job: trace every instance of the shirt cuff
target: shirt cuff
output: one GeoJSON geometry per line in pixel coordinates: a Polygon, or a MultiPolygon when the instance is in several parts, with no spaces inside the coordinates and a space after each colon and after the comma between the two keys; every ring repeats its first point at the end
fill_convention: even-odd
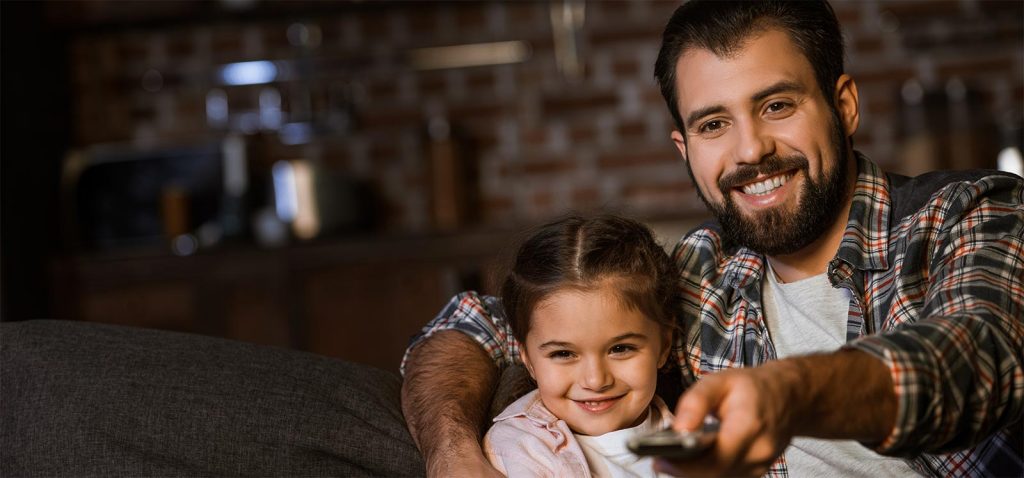
{"type": "Polygon", "coordinates": [[[875,335],[862,338],[848,346],[844,347],[865,352],[881,361],[889,371],[897,404],[895,421],[889,434],[879,443],[861,443],[876,452],[883,455],[898,456],[902,450],[913,447],[911,431],[917,427],[916,416],[912,411],[917,407],[916,397],[922,390],[917,374],[908,353],[899,349],[896,345],[883,337],[875,335]]]}

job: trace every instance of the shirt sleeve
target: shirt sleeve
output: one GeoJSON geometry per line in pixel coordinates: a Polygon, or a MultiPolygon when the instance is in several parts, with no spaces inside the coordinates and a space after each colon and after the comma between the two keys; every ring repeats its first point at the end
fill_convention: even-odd
{"type": "Polygon", "coordinates": [[[473,291],[465,291],[454,296],[435,318],[425,325],[419,333],[412,338],[404,354],[400,368],[403,375],[410,351],[428,337],[441,330],[456,330],[464,333],[479,343],[500,369],[519,362],[519,343],[514,337],[498,298],[479,294],[473,291]]]}
{"type": "Polygon", "coordinates": [[[943,453],[969,447],[1024,418],[1024,238],[1024,184],[1019,178],[989,177],[973,184],[964,183],[951,187],[931,201],[917,216],[912,226],[923,232],[908,241],[906,258],[895,266],[903,268],[901,287],[906,291],[891,305],[890,316],[899,314],[902,308],[917,306],[911,303],[922,300],[920,318],[912,323],[896,325],[891,332],[862,338],[851,345],[882,360],[890,370],[898,403],[896,423],[891,433],[875,450],[887,455],[910,455],[920,453],[943,453]],[[908,274],[913,266],[921,269],[920,274],[908,274]]]}

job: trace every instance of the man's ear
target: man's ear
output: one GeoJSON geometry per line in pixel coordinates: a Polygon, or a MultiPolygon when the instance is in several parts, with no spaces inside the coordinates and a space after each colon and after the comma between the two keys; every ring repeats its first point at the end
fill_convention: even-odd
{"type": "Polygon", "coordinates": [[[673,142],[677,148],[684,162],[687,161],[687,147],[685,139],[682,133],[677,130],[673,130],[670,136],[673,142]]]}
{"type": "Polygon", "coordinates": [[[836,82],[835,94],[836,96],[835,101],[840,119],[843,123],[847,135],[853,135],[856,131],[859,125],[859,97],[857,87],[855,82],[849,74],[842,74],[836,82]]]}
{"type": "Polygon", "coordinates": [[[521,344],[519,351],[520,358],[532,378],[536,380],[533,366],[529,359],[528,355],[525,349],[525,344],[521,344]]]}

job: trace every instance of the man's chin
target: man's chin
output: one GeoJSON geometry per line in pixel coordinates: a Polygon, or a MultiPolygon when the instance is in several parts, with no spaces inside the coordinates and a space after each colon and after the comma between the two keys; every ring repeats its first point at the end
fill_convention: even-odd
{"type": "Polygon", "coordinates": [[[731,191],[728,200],[729,206],[719,208],[739,217],[744,224],[751,226],[766,225],[771,218],[792,217],[799,213],[802,205],[799,196],[791,194],[772,205],[756,205],[744,198],[750,198],[754,196],[746,196],[742,193],[737,191],[731,191]]]}
{"type": "Polygon", "coordinates": [[[793,222],[799,211],[799,205],[782,204],[768,208],[763,208],[753,211],[741,210],[736,200],[730,197],[727,204],[712,204],[701,196],[704,202],[722,228],[725,237],[728,242],[765,255],[784,255],[798,251],[801,247],[814,241],[798,237],[791,237],[798,228],[793,222]]]}
{"type": "Polygon", "coordinates": [[[775,207],[763,209],[755,213],[740,210],[738,213],[733,213],[732,220],[726,221],[735,228],[736,235],[755,236],[761,243],[769,235],[774,235],[785,234],[786,230],[779,230],[784,227],[784,218],[791,217],[794,213],[790,211],[784,206],[775,206],[775,207]]]}
{"type": "Polygon", "coordinates": [[[767,211],[755,218],[740,216],[726,217],[718,216],[718,222],[722,227],[725,235],[732,243],[763,254],[772,256],[789,254],[797,251],[814,240],[814,238],[802,237],[795,237],[794,232],[798,230],[795,224],[791,224],[785,219],[793,217],[791,213],[786,213],[780,206],[779,210],[767,211]]]}

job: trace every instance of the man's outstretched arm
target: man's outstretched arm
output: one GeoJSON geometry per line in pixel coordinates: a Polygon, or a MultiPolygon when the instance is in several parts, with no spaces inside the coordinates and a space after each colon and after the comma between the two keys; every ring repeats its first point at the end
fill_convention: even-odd
{"type": "Polygon", "coordinates": [[[498,370],[493,361],[475,340],[457,330],[444,330],[431,335],[412,349],[406,362],[402,394],[402,408],[410,431],[426,462],[428,476],[501,476],[491,466],[480,448],[481,433],[498,376],[498,370]]]}
{"type": "Polygon", "coordinates": [[[859,350],[843,349],[834,353],[810,355],[775,361],[757,367],[728,370],[706,376],[685,393],[677,406],[674,428],[685,430],[698,429],[705,415],[713,414],[722,421],[715,446],[701,458],[680,463],[660,462],[659,467],[665,473],[681,476],[762,476],[783,452],[795,435],[832,439],[853,439],[868,443],[880,443],[892,430],[896,414],[896,398],[887,367],[879,360],[859,350]]]}

